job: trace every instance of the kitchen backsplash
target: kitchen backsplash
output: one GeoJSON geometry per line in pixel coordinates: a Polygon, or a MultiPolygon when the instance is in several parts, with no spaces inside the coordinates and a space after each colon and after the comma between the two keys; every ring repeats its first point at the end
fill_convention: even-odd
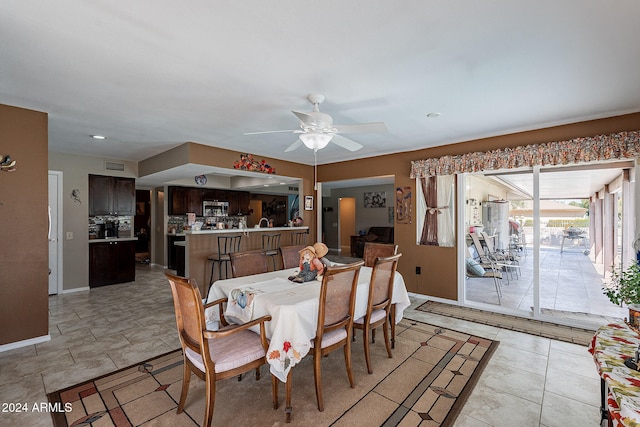
{"type": "Polygon", "coordinates": [[[94,216],[89,218],[89,239],[94,239],[98,238],[98,232],[100,224],[113,223],[117,223],[118,229],[118,238],[124,238],[133,237],[132,222],[132,216],[94,216]]]}

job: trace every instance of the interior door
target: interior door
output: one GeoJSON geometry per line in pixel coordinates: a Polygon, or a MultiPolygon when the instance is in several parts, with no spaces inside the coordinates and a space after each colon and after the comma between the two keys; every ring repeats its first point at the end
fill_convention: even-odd
{"type": "Polygon", "coordinates": [[[61,192],[62,180],[62,173],[50,171],[48,175],[48,203],[49,227],[48,236],[49,258],[49,275],[48,292],[50,295],[58,293],[61,287],[62,275],[62,268],[61,257],[62,251],[59,237],[61,221],[60,214],[60,200],[59,193],[61,192]]]}
{"type": "Polygon", "coordinates": [[[341,253],[346,253],[350,254],[350,236],[355,234],[356,226],[355,228],[356,206],[355,198],[344,197],[339,199],[339,203],[338,207],[339,213],[339,220],[338,224],[339,234],[339,244],[341,253]]]}

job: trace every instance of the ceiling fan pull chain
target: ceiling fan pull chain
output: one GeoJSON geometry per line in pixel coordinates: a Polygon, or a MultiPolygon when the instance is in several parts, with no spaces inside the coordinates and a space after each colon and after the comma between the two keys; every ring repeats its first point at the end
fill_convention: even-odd
{"type": "Polygon", "coordinates": [[[314,191],[317,191],[317,148],[313,150],[314,152],[314,191]]]}

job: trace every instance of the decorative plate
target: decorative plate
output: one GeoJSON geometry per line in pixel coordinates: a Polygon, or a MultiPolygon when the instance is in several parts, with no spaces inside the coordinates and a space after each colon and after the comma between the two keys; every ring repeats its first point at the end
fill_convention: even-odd
{"type": "Polygon", "coordinates": [[[207,179],[205,175],[197,175],[199,176],[195,176],[195,183],[200,186],[204,186],[206,184],[207,180],[207,179]]]}

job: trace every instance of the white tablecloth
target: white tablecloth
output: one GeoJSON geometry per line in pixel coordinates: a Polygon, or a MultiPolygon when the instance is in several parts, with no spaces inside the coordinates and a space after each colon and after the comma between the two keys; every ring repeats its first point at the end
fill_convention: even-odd
{"type": "MultiPolygon", "coordinates": [[[[296,268],[243,277],[216,281],[211,287],[207,298],[209,302],[229,295],[233,289],[250,289],[256,292],[253,300],[252,319],[271,314],[272,320],[265,324],[267,337],[270,341],[267,357],[271,372],[284,383],[290,369],[298,363],[310,350],[310,342],[315,336],[317,324],[320,284],[319,280],[300,284],[289,281],[288,277],[296,274],[296,268]]],[[[372,271],[371,267],[362,267],[360,271],[356,298],[355,319],[365,315],[367,303],[369,283],[372,271]]],[[[396,272],[394,282],[393,302],[396,308],[396,324],[402,319],[404,310],[411,304],[401,273],[396,272]]],[[[206,309],[205,315],[208,323],[218,319],[217,307],[206,309]]]]}

